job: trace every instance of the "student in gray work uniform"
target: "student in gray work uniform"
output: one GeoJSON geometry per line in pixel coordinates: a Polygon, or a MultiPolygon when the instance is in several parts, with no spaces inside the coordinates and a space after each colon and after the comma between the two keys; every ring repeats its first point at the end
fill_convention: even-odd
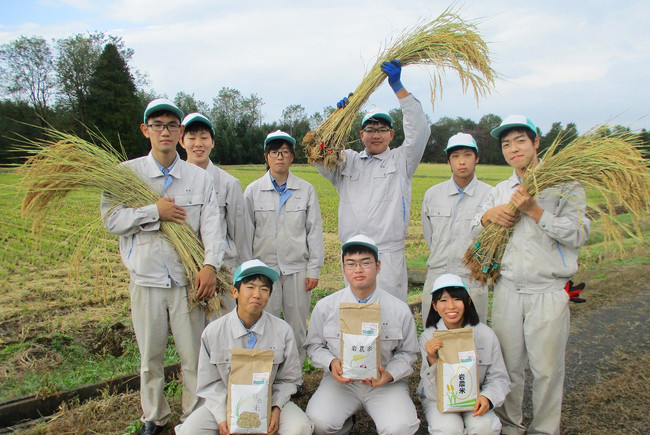
{"type": "Polygon", "coordinates": [[[270,382],[272,386],[271,405],[268,433],[286,435],[308,435],[312,433],[313,426],[303,411],[289,399],[302,382],[302,370],[292,330],[286,322],[264,311],[273,290],[273,282],[278,279],[280,273],[256,259],[244,263],[235,272],[232,295],[236,303],[236,308],[207,326],[202,336],[198,370],[198,394],[200,401],[197,408],[183,424],[176,427],[176,434],[199,435],[228,434],[227,411],[228,380],[231,368],[230,363],[231,351],[235,348],[274,349],[274,359],[270,382]]]}
{"type": "Polygon", "coordinates": [[[511,383],[511,392],[496,412],[503,425],[502,434],[559,434],[565,365],[565,352],[569,331],[569,297],[564,287],[577,271],[578,249],[587,241],[590,223],[585,214],[585,191],[579,183],[570,183],[543,190],[535,199],[523,188],[522,181],[527,169],[537,166],[540,161],[537,154],[540,142],[536,126],[525,115],[510,115],[490,134],[499,140],[504,158],[513,169],[513,176],[494,187],[472,222],[473,236],[477,237],[485,226],[492,223],[513,229],[501,262],[501,274],[494,287],[492,314],[492,327],[499,339],[511,383]],[[525,381],[525,369],[528,364],[533,374],[532,392],[533,418],[527,430],[522,424],[522,405],[525,381]],[[519,212],[514,212],[505,205],[511,201],[519,212]]]}
{"type": "MultiPolygon", "coordinates": [[[[210,159],[210,154],[215,145],[214,138],[214,129],[211,121],[203,115],[197,112],[186,115],[182,122],[183,129],[180,139],[180,143],[187,153],[187,161],[206,170],[214,181],[215,194],[219,209],[221,229],[225,242],[225,251],[223,264],[230,269],[233,274],[238,265],[252,258],[251,241],[253,230],[249,220],[245,218],[244,200],[241,185],[239,180],[214,164],[210,159]]],[[[226,311],[234,309],[234,300],[228,295],[224,295],[223,299],[226,305],[226,311]]]]}
{"type": "Polygon", "coordinates": [[[252,241],[253,257],[257,258],[280,271],[280,277],[274,284],[273,292],[266,311],[279,317],[282,312],[284,318],[291,326],[295,334],[301,362],[305,360],[305,352],[302,347],[307,333],[306,321],[311,304],[311,292],[318,284],[320,270],[324,261],[324,248],[321,213],[315,189],[311,184],[291,173],[290,168],[294,158],[295,139],[286,133],[279,130],[268,134],[264,144],[264,154],[268,169],[265,175],[249,184],[244,193],[246,214],[254,230],[252,241]]]}
{"type": "Polygon", "coordinates": [[[420,422],[409,394],[407,378],[412,372],[418,351],[417,332],[412,314],[406,303],[385,291],[376,282],[382,266],[378,256],[378,248],[372,239],[358,234],[342,244],[342,264],[344,273],[349,285],[345,288],[322,299],[316,305],[311,316],[308,335],[305,346],[314,366],[324,371],[320,385],[309,401],[306,412],[315,427],[315,434],[346,434],[352,429],[352,415],[364,408],[376,424],[378,434],[415,434],[420,422]],[[381,320],[379,328],[381,358],[379,379],[373,378],[357,381],[342,377],[341,349],[340,306],[342,302],[379,304],[381,320]]]}
{"type": "MultiPolygon", "coordinates": [[[[430,128],[420,102],[404,88],[401,82],[401,63],[397,60],[382,64],[382,70],[387,74],[389,84],[397,96],[403,115],[404,141],[401,146],[392,149],[388,147],[394,137],[393,121],[388,113],[381,111],[367,113],[363,119],[360,137],[365,147],[363,151],[345,150],[345,158],[335,170],[326,169],[322,163],[315,164],[318,171],[334,185],[339,195],[338,222],[339,239],[342,243],[355,235],[363,234],[373,239],[379,248],[379,258],[382,264],[382,271],[377,278],[379,287],[406,302],[408,288],[405,252],[405,242],[410,218],[412,178],[420,162],[430,134],[430,128]]],[[[336,105],[343,108],[347,103],[347,99],[343,99],[336,105]]]]}
{"type": "Polygon", "coordinates": [[[216,287],[216,269],[221,266],[224,253],[224,244],[212,180],[207,172],[179,158],[176,148],[181,132],[182,111],[168,99],[157,99],[150,102],[144,113],[144,121],[139,128],[151,144],[151,151],[147,156],[134,159],[123,163],[135,172],[156,192],[164,196],[156,202],[140,208],[131,208],[115,204],[108,193],[103,194],[101,204],[102,223],[110,233],[118,235],[121,257],[130,274],[131,315],[141,359],[141,398],[143,427],[140,433],[146,435],[160,433],[172,412],[163,393],[164,382],[163,361],[168,339],[168,329],[170,325],[181,360],[183,379],[182,420],[192,411],[196,402],[196,376],[200,338],[206,321],[199,307],[188,308],[187,291],[193,284],[199,298],[209,298],[214,294],[216,287]],[[205,263],[193,283],[186,276],[178,254],[160,231],[161,220],[181,224],[188,224],[204,243],[205,263]]]}
{"type": "Polygon", "coordinates": [[[468,290],[479,316],[481,322],[487,324],[488,302],[488,290],[486,285],[470,281],[469,277],[470,273],[462,259],[472,240],[470,228],[472,219],[493,187],[478,180],[475,174],[475,168],[479,160],[477,143],[470,134],[458,133],[449,139],[445,151],[452,174],[451,178],[428,189],[425,194],[422,205],[421,218],[424,238],[430,250],[430,254],[427,263],[427,276],[423,289],[421,309],[423,323],[426,321],[431,304],[431,291],[434,281],[444,273],[451,273],[460,276],[469,286],[468,290]]]}

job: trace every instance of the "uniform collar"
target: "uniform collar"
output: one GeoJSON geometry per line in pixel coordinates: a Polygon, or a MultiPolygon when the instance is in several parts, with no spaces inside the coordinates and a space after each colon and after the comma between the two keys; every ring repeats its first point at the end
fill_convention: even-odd
{"type": "Polygon", "coordinates": [[[372,155],[367,152],[367,149],[363,148],[365,149],[359,153],[360,158],[364,159],[369,158],[376,158],[380,160],[385,160],[388,156],[389,155],[391,150],[389,146],[385,151],[381,153],[376,155],[372,155]]]}
{"type": "MultiPolygon", "coordinates": [[[[275,190],[275,189],[270,171],[266,171],[268,172],[262,177],[261,182],[261,190],[275,190]]],[[[289,174],[286,183],[287,189],[292,190],[298,188],[296,178],[289,170],[289,174]]]]}
{"type": "MultiPolygon", "coordinates": [[[[240,338],[244,336],[249,335],[245,327],[240,319],[237,314],[237,306],[231,312],[230,323],[230,327],[234,338],[240,338]]],[[[253,332],[257,335],[262,335],[264,332],[264,328],[266,323],[267,317],[267,312],[263,310],[261,318],[255,323],[251,329],[251,332],[253,332]]]]}
{"type": "MultiPolygon", "coordinates": [[[[478,180],[475,174],[473,178],[470,182],[463,190],[464,193],[472,197],[478,184],[478,180]]],[[[447,193],[451,196],[459,194],[458,188],[452,175],[449,181],[447,188],[447,193]]]]}
{"type": "MultiPolygon", "coordinates": [[[[156,161],[151,150],[146,157],[148,167],[149,177],[154,178],[159,177],[163,177],[163,174],[160,168],[160,164],[156,161]]],[[[169,173],[173,178],[180,179],[181,177],[180,160],[178,153],[177,153],[171,169],[169,173]]]]}

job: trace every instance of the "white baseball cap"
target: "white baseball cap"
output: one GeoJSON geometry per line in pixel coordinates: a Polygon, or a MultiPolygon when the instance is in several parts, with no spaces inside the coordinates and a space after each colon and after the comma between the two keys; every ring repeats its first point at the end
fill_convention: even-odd
{"type": "Polygon", "coordinates": [[[467,286],[462,279],[458,276],[454,274],[447,273],[440,276],[434,281],[433,287],[430,293],[432,294],[441,289],[450,288],[454,287],[463,288],[467,291],[467,286]]]}
{"type": "Polygon", "coordinates": [[[181,125],[186,126],[190,124],[195,122],[199,122],[204,124],[209,127],[214,136],[215,133],[212,122],[206,117],[200,113],[196,112],[186,115],[181,124],[181,125]]]}
{"type": "Polygon", "coordinates": [[[276,131],[269,133],[266,138],[264,142],[264,148],[265,150],[268,143],[274,140],[282,140],[286,141],[290,143],[292,147],[295,147],[296,140],[291,136],[287,133],[280,130],[276,130],[276,131]]]}
{"type": "Polygon", "coordinates": [[[391,116],[387,112],[381,111],[373,111],[366,113],[361,123],[362,127],[369,121],[373,120],[377,121],[378,120],[382,120],[386,122],[390,128],[393,128],[393,120],[391,116]]]}
{"type": "Polygon", "coordinates": [[[257,259],[253,259],[245,262],[240,265],[237,269],[235,273],[233,281],[233,285],[245,278],[252,275],[261,274],[268,277],[273,283],[277,280],[279,276],[279,272],[273,268],[270,267],[261,261],[257,259]]]}
{"type": "Polygon", "coordinates": [[[378,248],[375,242],[370,238],[364,235],[357,235],[352,237],[342,244],[341,249],[343,253],[349,246],[358,245],[364,246],[371,249],[378,256],[378,248]]]}
{"type": "Polygon", "coordinates": [[[455,148],[460,147],[466,147],[474,149],[478,154],[478,149],[476,141],[471,134],[463,133],[457,133],[449,138],[446,148],[443,151],[448,154],[455,148]]]}
{"type": "Polygon", "coordinates": [[[491,136],[499,140],[502,132],[507,129],[515,127],[522,127],[530,129],[537,137],[537,128],[533,122],[527,117],[523,115],[509,115],[503,120],[501,124],[490,132],[491,136]]]}
{"type": "Polygon", "coordinates": [[[146,123],[150,115],[156,112],[161,111],[167,111],[172,113],[178,116],[179,120],[183,119],[184,115],[181,109],[177,106],[170,100],[166,98],[159,98],[151,101],[147,106],[144,113],[144,123],[146,123]]]}

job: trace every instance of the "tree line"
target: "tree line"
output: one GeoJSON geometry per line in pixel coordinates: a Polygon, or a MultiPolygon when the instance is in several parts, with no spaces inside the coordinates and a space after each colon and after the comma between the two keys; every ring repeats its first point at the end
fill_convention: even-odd
{"type": "MultiPolygon", "coordinates": [[[[88,138],[88,129],[99,131],[115,149],[121,149],[131,158],[147,154],[149,145],[138,129],[144,108],[149,101],[161,95],[148,88],[149,82],[146,74],[129,65],[134,51],[126,46],[120,37],[95,32],[74,35],[50,42],[39,36],[22,36],[0,47],[0,73],[3,78],[0,88],[0,164],[19,163],[24,156],[14,153],[13,148],[18,137],[34,140],[42,137],[46,126],[88,138]]],[[[246,96],[236,89],[222,87],[210,103],[198,99],[191,93],[180,91],[171,99],[186,113],[198,111],[210,117],[215,129],[215,145],[211,157],[218,164],[239,164],[262,163],[261,143],[270,131],[281,129],[291,134],[300,143],[303,136],[324,121],[335,108],[331,106],[310,115],[301,104],[288,105],[283,111],[281,119],[266,123],[263,118],[263,100],[255,94],[246,96]]],[[[446,162],[443,150],[449,137],[459,132],[471,133],[479,145],[481,162],[487,164],[504,164],[498,142],[488,133],[503,120],[495,114],[486,114],[477,122],[467,118],[444,117],[431,124],[431,136],[423,157],[423,162],[446,162]]],[[[555,122],[546,134],[539,131],[542,149],[548,147],[559,135],[566,144],[579,134],[575,124],[555,122]]],[[[395,122],[395,139],[392,145],[397,147],[404,138],[401,108],[389,111],[395,122]]],[[[362,117],[359,113],[349,137],[349,147],[361,150],[358,134],[362,117]]],[[[638,133],[646,146],[650,144],[650,134],[645,129],[638,133]]],[[[297,146],[297,163],[307,162],[301,146],[297,146]]],[[[628,132],[629,128],[616,125],[610,133],[628,132]]]]}

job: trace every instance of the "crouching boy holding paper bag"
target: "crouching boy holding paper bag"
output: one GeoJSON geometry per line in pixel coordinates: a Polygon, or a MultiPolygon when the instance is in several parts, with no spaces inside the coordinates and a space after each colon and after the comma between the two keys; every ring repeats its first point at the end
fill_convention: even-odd
{"type": "MultiPolygon", "coordinates": [[[[269,299],[274,281],[280,276],[277,271],[258,260],[251,260],[242,264],[236,271],[232,293],[237,305],[234,310],[209,324],[202,335],[198,369],[197,395],[201,399],[194,411],[182,425],[176,427],[176,434],[212,434],[229,435],[236,426],[254,431],[236,433],[302,434],[312,434],[313,426],[303,411],[289,399],[302,382],[302,370],[292,329],[286,322],[264,311],[269,299]],[[241,388],[233,394],[233,382],[229,383],[229,377],[235,374],[230,370],[236,363],[240,368],[246,359],[239,355],[245,349],[262,351],[269,350],[274,354],[271,373],[252,373],[252,385],[265,381],[271,385],[270,406],[265,402],[263,393],[252,407],[240,400],[236,403],[234,397],[242,396],[241,388]],[[266,420],[266,425],[256,429],[251,422],[261,424],[266,420]],[[233,411],[229,417],[227,412],[231,407],[233,411]],[[229,394],[232,403],[227,405],[229,394]],[[270,416],[266,413],[270,407],[270,416]]],[[[260,358],[253,356],[250,365],[258,363],[260,358]]]]}
{"type": "Polygon", "coordinates": [[[452,274],[444,274],[435,280],[432,292],[431,309],[425,323],[426,328],[419,339],[422,354],[421,379],[418,389],[427,420],[429,434],[500,434],[501,423],[492,409],[502,404],[510,389],[510,383],[496,335],[487,325],[480,323],[476,309],[461,278],[452,274]],[[462,335],[469,337],[469,343],[461,344],[465,340],[462,335]],[[454,348],[454,352],[442,352],[454,348]]]}
{"type": "Polygon", "coordinates": [[[406,378],[412,373],[418,350],[416,329],[413,317],[406,303],[378,287],[376,279],[381,267],[376,244],[367,236],[357,235],[342,244],[343,271],[349,286],[320,300],[312,312],[305,348],[314,366],[324,370],[322,381],[307,405],[306,413],[314,424],[315,434],[344,434],[350,431],[352,424],[351,418],[358,410],[365,409],[376,425],[379,434],[414,434],[420,426],[415,407],[410,397],[406,378]],[[373,320],[373,316],[359,313],[361,322],[348,322],[343,318],[351,303],[361,306],[378,306],[380,314],[376,324],[373,320]],[[356,328],[357,332],[350,335],[356,335],[363,343],[341,343],[343,337],[356,328]],[[379,347],[380,365],[374,368],[372,354],[379,347]],[[361,352],[360,345],[373,347],[369,352],[361,352]],[[359,369],[368,369],[363,379],[359,377],[359,369]],[[363,337],[377,336],[375,341],[366,342],[363,337]],[[365,368],[353,362],[368,361],[365,368]],[[353,354],[344,354],[348,346],[353,354]]]}

